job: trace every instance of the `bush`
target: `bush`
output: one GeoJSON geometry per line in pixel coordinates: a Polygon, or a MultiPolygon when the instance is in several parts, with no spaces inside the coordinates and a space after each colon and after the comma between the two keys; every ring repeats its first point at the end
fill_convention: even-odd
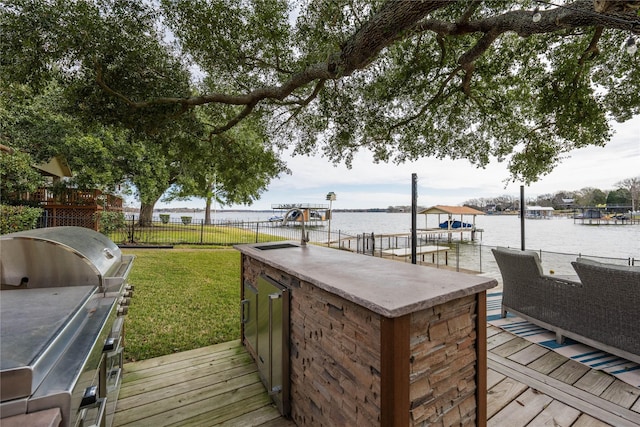
{"type": "Polygon", "coordinates": [[[168,214],[160,214],[159,216],[162,223],[164,224],[168,224],[170,217],[170,215],[168,214]]]}
{"type": "Polygon", "coordinates": [[[126,220],[124,215],[122,212],[108,211],[101,211],[94,214],[94,219],[99,222],[99,231],[103,234],[108,235],[116,231],[124,229],[126,226],[126,220]]]}
{"type": "Polygon", "coordinates": [[[192,217],[190,216],[181,216],[182,223],[185,225],[187,225],[191,224],[192,217]]]}
{"type": "Polygon", "coordinates": [[[37,228],[37,222],[43,213],[43,209],[24,206],[14,206],[0,205],[0,234],[4,234],[37,228]]]}

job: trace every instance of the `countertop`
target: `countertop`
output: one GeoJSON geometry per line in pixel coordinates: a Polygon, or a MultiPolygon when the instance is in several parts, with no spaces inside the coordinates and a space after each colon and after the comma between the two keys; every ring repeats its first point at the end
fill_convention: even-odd
{"type": "Polygon", "coordinates": [[[256,248],[282,244],[284,242],[274,242],[234,246],[242,253],[324,290],[367,308],[376,313],[389,318],[394,318],[435,306],[443,303],[495,287],[498,283],[495,279],[395,261],[313,245],[300,246],[300,243],[289,242],[293,247],[263,250],[256,248]]]}

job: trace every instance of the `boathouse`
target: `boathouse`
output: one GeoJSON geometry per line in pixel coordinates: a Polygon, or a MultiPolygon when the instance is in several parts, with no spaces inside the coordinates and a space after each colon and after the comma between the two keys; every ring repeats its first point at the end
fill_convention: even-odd
{"type": "Polygon", "coordinates": [[[554,213],[554,208],[550,207],[534,206],[525,206],[525,218],[536,219],[549,219],[553,217],[554,213]]]}
{"type": "Polygon", "coordinates": [[[423,210],[417,213],[425,215],[425,228],[419,230],[424,231],[433,232],[439,235],[446,234],[448,242],[452,240],[452,234],[456,233],[460,233],[460,240],[464,240],[464,236],[468,234],[471,240],[475,240],[476,232],[482,232],[482,230],[476,228],[476,215],[485,215],[484,212],[465,206],[454,206],[436,205],[423,210]]]}

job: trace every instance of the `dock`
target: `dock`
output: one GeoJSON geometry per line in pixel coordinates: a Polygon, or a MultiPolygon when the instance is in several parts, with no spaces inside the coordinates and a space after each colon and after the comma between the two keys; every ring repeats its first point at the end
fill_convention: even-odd
{"type": "MultiPolygon", "coordinates": [[[[420,246],[416,248],[416,255],[421,257],[421,261],[425,262],[425,255],[431,255],[432,261],[431,259],[432,264],[436,262],[436,257],[440,252],[444,252],[445,261],[445,265],[448,265],[448,252],[450,248],[446,246],[438,246],[430,245],[428,246],[420,246]]],[[[412,249],[405,247],[403,248],[397,248],[382,250],[382,254],[387,256],[404,258],[405,260],[412,255],[412,249]]]]}
{"type": "MultiPolygon", "coordinates": [[[[225,343],[137,362],[125,363],[123,384],[117,405],[114,426],[237,426],[289,427],[295,425],[292,421],[281,417],[260,381],[256,367],[240,340],[225,343]]],[[[516,427],[532,425],[583,426],[640,426],[640,388],[629,385],[604,372],[592,369],[492,325],[487,325],[488,370],[487,381],[487,425],[516,427]]]]}

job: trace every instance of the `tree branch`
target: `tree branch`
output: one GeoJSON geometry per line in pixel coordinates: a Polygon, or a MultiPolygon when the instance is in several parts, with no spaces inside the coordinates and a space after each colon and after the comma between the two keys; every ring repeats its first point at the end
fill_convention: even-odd
{"type": "Polygon", "coordinates": [[[603,26],[598,26],[595,31],[589,45],[580,58],[579,63],[580,67],[584,64],[587,59],[592,59],[599,54],[598,42],[603,34],[603,26]]]}
{"type": "Polygon", "coordinates": [[[403,126],[419,118],[424,115],[430,105],[442,96],[447,85],[453,78],[457,72],[464,69],[460,66],[450,72],[446,79],[441,83],[437,93],[421,107],[420,111],[412,116],[398,122],[390,126],[388,134],[391,134],[391,131],[403,126]]]}
{"type": "MultiPolygon", "coordinates": [[[[640,20],[635,13],[626,10],[601,13],[595,12],[593,0],[578,0],[573,3],[541,11],[542,18],[538,23],[532,20],[532,11],[523,10],[511,11],[495,16],[474,20],[470,20],[481,2],[475,0],[471,1],[456,23],[427,19],[429,14],[452,4],[451,0],[389,0],[374,14],[348,39],[344,42],[339,50],[328,54],[326,61],[313,64],[298,72],[292,74],[279,85],[261,87],[244,91],[244,93],[214,93],[190,97],[163,97],[140,101],[134,100],[110,86],[106,80],[102,67],[96,63],[96,82],[104,91],[133,108],[146,108],[152,106],[174,104],[181,105],[183,109],[210,103],[246,106],[238,115],[216,131],[223,132],[234,126],[252,112],[257,104],[266,100],[284,101],[296,91],[315,81],[319,81],[310,97],[302,101],[301,106],[307,105],[316,96],[326,80],[337,80],[365,68],[376,59],[382,50],[399,40],[415,36],[418,32],[430,31],[439,34],[437,39],[443,51],[442,37],[478,33],[484,34],[473,47],[458,59],[458,66],[443,84],[447,84],[455,73],[462,69],[466,71],[462,86],[465,93],[469,93],[474,61],[485,52],[500,35],[506,32],[513,32],[523,37],[562,30],[598,26],[640,33],[640,20]]],[[[589,54],[597,52],[597,37],[593,36],[592,43],[580,60],[586,60],[589,54]]],[[[276,71],[287,72],[279,67],[276,63],[276,71]]]]}

